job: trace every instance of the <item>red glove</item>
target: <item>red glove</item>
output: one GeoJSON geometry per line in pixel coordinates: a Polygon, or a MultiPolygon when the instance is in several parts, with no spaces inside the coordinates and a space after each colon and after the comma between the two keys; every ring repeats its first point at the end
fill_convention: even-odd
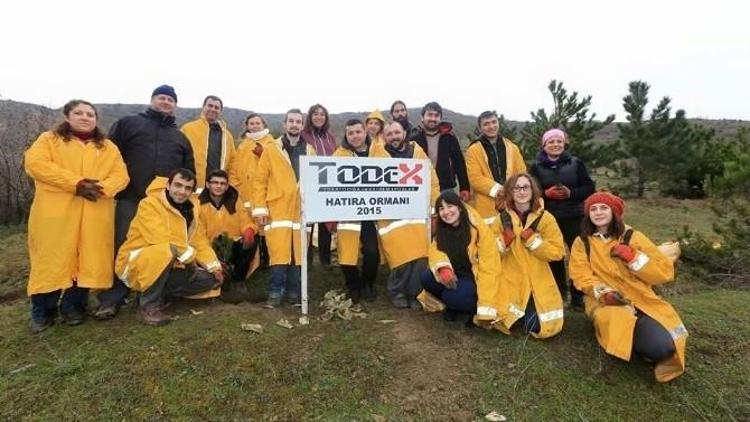
{"type": "Polygon", "coordinates": [[[440,280],[442,284],[448,284],[455,279],[455,275],[452,269],[451,268],[446,266],[447,267],[442,267],[438,269],[438,273],[440,280]]]}
{"type": "Polygon", "coordinates": [[[502,237],[504,244],[506,248],[509,248],[515,238],[515,234],[511,228],[505,228],[502,233],[502,237]]]}
{"type": "Polygon", "coordinates": [[[534,229],[529,227],[523,230],[520,235],[521,239],[525,242],[537,232],[534,229]]]}
{"type": "Polygon", "coordinates": [[[252,152],[258,157],[259,157],[262,155],[263,149],[263,147],[259,142],[254,148],[252,152]]]}
{"type": "Polygon", "coordinates": [[[495,208],[497,211],[501,211],[506,208],[505,207],[505,203],[504,196],[501,194],[499,192],[495,198],[495,208]]]}
{"type": "Polygon", "coordinates": [[[570,197],[571,195],[570,189],[567,186],[563,185],[558,185],[558,194],[560,197],[560,199],[566,199],[570,197]]]}
{"type": "Polygon", "coordinates": [[[460,197],[463,202],[469,202],[471,199],[471,194],[469,190],[461,190],[459,193],[460,197]]]}
{"type": "Polygon", "coordinates": [[[560,190],[558,186],[551,186],[544,191],[544,196],[549,199],[556,200],[560,200],[565,199],[563,195],[564,195],[564,191],[560,190]]]}
{"type": "Polygon", "coordinates": [[[242,236],[242,243],[243,249],[249,249],[254,245],[255,241],[255,231],[250,227],[248,227],[245,231],[242,236]]]}
{"type": "Polygon", "coordinates": [[[435,235],[438,223],[438,217],[436,216],[432,216],[431,219],[431,236],[434,237],[435,235]]]}
{"type": "Polygon", "coordinates": [[[605,305],[610,306],[620,306],[630,304],[630,301],[622,296],[619,292],[613,291],[602,294],[598,300],[605,305]]]}
{"type": "Polygon", "coordinates": [[[337,230],[337,222],[327,222],[325,223],[324,223],[327,230],[331,233],[335,233],[337,230]]]}
{"type": "Polygon", "coordinates": [[[613,257],[617,257],[628,263],[632,262],[635,258],[636,252],[633,248],[625,244],[621,243],[614,246],[610,251],[610,255],[613,257]]]}
{"type": "Polygon", "coordinates": [[[224,281],[224,273],[223,269],[220,268],[212,273],[216,279],[216,283],[217,283],[215,287],[218,287],[222,285],[224,281]]]}
{"type": "Polygon", "coordinates": [[[445,121],[441,121],[438,125],[438,129],[439,133],[444,134],[449,134],[453,131],[453,127],[451,123],[445,121]]]}

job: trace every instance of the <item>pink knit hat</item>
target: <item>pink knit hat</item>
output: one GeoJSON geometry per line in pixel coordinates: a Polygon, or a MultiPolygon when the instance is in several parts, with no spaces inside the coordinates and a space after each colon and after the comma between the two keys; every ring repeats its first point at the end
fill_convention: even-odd
{"type": "Polygon", "coordinates": [[[569,143],[568,138],[566,134],[563,130],[555,128],[556,129],[551,129],[546,131],[543,135],[541,141],[541,146],[544,147],[546,143],[550,140],[555,139],[561,139],[567,144],[569,143]]]}

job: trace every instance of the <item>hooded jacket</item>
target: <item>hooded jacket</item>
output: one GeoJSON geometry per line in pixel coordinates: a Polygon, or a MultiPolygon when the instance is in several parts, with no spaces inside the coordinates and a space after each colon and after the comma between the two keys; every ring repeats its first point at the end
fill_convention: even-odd
{"type": "Polygon", "coordinates": [[[146,196],[146,189],[156,176],[167,177],[171,171],[180,168],[185,168],[195,172],[195,167],[192,147],[183,133],[176,127],[174,116],[168,116],[149,108],[145,112],[134,115],[124,117],[114,123],[110,130],[109,137],[119,149],[127,168],[130,180],[126,188],[116,195],[116,199],[140,200],[146,196]]]}

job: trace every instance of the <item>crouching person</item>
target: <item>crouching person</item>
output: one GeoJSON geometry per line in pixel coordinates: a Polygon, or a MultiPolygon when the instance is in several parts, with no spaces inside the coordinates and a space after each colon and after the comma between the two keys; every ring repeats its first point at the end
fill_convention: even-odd
{"type": "Polygon", "coordinates": [[[147,190],[148,196],[140,202],[138,209],[129,229],[126,240],[118,252],[115,269],[117,275],[129,288],[139,292],[139,316],[145,324],[157,326],[167,324],[171,319],[163,313],[166,298],[190,296],[206,292],[221,285],[224,277],[221,265],[207,239],[205,230],[198,217],[198,212],[190,198],[196,187],[196,177],[189,169],[177,169],[170,173],[165,190],[151,188],[157,184],[163,183],[163,179],[156,178],[147,190]]]}
{"type": "Polygon", "coordinates": [[[229,184],[229,176],[227,172],[219,168],[210,172],[206,178],[206,186],[199,196],[200,208],[199,219],[206,231],[207,237],[212,243],[218,243],[219,252],[215,249],[230,276],[230,281],[222,285],[221,299],[228,302],[237,303],[242,301],[247,292],[245,280],[259,266],[259,258],[256,253],[257,249],[257,227],[243,207],[237,190],[229,184]],[[223,234],[231,244],[224,244],[220,238],[223,234]]]}
{"type": "Polygon", "coordinates": [[[580,237],[575,240],[572,248],[570,262],[570,274],[577,288],[585,293],[585,313],[593,322],[598,342],[607,353],[628,362],[633,352],[655,363],[655,376],[658,382],[667,382],[681,375],[685,369],[685,348],[688,334],[674,307],[654,292],[653,286],[671,281],[674,277],[673,263],[645,235],[626,226],[623,221],[624,203],[621,198],[606,192],[596,192],[584,202],[585,217],[580,237]]]}
{"type": "Polygon", "coordinates": [[[492,303],[497,294],[501,264],[493,231],[485,223],[477,211],[462,202],[457,194],[451,190],[444,190],[435,203],[439,218],[436,227],[435,236],[429,251],[429,269],[424,271],[421,278],[424,289],[417,298],[426,310],[430,309],[431,296],[443,302],[445,306],[443,316],[445,320],[451,321],[456,319],[457,314],[469,314],[468,325],[474,321],[478,324],[488,326],[497,319],[497,311],[492,303]]]}

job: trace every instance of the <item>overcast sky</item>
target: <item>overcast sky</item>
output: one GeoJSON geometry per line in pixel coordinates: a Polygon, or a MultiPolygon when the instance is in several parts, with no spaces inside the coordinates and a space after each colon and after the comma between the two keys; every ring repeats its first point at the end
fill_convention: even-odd
{"type": "Polygon", "coordinates": [[[58,107],[73,97],[100,103],[147,103],[153,88],[165,82],[176,87],[180,107],[197,107],[207,93],[221,96],[226,106],[266,112],[282,112],[293,106],[304,109],[319,101],[333,112],[368,110],[387,107],[397,98],[416,108],[433,99],[450,109],[471,115],[492,108],[515,120],[528,120],[530,110],[553,107],[547,88],[550,79],[562,80],[568,89],[593,96],[594,110],[601,116],[613,113],[623,120],[622,100],[629,81],[640,79],[651,84],[651,104],[666,94],[673,99],[674,108],[684,108],[690,117],[750,119],[750,7],[746,1],[518,1],[512,2],[463,0],[453,1],[232,1],[46,1],[25,0],[4,2],[0,9],[0,98],[58,107]]]}

